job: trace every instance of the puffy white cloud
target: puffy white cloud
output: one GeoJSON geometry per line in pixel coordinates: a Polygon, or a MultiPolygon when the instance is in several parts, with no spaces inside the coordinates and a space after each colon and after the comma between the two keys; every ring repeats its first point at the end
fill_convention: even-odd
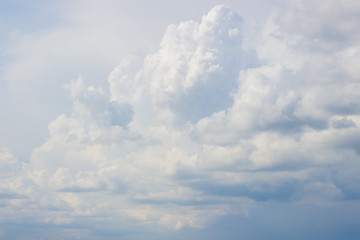
{"type": "Polygon", "coordinates": [[[3,149],[1,153],[0,151],[0,174],[5,176],[15,174],[19,170],[20,166],[20,165],[16,158],[10,153],[8,149],[3,149]]]}
{"type": "Polygon", "coordinates": [[[45,210],[39,222],[63,226],[80,224],[80,220],[87,219],[84,229],[98,226],[101,230],[120,221],[126,227],[143,226],[147,229],[164,229],[203,228],[227,215],[236,214],[248,215],[249,209],[266,201],[280,201],[316,206],[332,206],[345,200],[359,201],[360,126],[359,83],[358,74],[352,64],[358,62],[358,35],[348,33],[357,28],[357,3],[342,6],[339,1],[331,1],[325,6],[304,1],[291,1],[270,17],[253,43],[244,45],[243,19],[226,6],[216,6],[198,22],[188,21],[168,26],[157,52],[149,55],[142,60],[133,56],[126,59],[109,75],[109,91],[89,86],[80,77],[66,86],[74,107],[70,116],[61,115],[48,125],[50,137],[38,148],[33,150],[30,163],[20,166],[12,155],[5,151],[0,157],[1,165],[10,172],[1,173],[6,180],[1,186],[12,201],[6,203],[8,217],[15,208],[28,209],[27,216],[36,211],[45,210]],[[340,31],[339,36],[328,37],[336,31],[340,31]],[[309,19],[316,22],[307,29],[309,19]],[[24,199],[20,200],[16,198],[21,191],[24,199]],[[11,188],[15,195],[8,193],[11,188]]]}

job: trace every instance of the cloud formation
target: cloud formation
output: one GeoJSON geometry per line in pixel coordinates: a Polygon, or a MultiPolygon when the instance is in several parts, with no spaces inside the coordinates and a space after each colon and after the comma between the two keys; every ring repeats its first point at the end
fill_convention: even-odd
{"type": "Polygon", "coordinates": [[[109,91],[90,86],[80,77],[65,87],[73,103],[71,116],[61,115],[49,124],[49,138],[38,148],[33,150],[30,163],[21,165],[6,149],[0,155],[1,175],[0,203],[4,210],[3,221],[20,221],[12,218],[12,213],[20,211],[25,222],[35,213],[41,213],[37,223],[67,228],[71,225],[85,230],[78,236],[70,230],[66,237],[78,238],[109,230],[122,232],[141,226],[146,232],[153,228],[165,231],[187,228],[204,228],[224,217],[234,215],[247,216],[252,209],[267,201],[293,203],[309,206],[335,206],[351,200],[358,204],[360,177],[360,85],[357,67],[359,62],[358,19],[360,7],[355,1],[344,5],[334,0],[325,6],[305,1],[289,1],[279,11],[272,14],[251,44],[244,44],[243,19],[229,8],[221,5],[213,7],[199,22],[187,21],[167,28],[157,52],[140,59],[134,56],[125,59],[108,75],[109,91]]]}

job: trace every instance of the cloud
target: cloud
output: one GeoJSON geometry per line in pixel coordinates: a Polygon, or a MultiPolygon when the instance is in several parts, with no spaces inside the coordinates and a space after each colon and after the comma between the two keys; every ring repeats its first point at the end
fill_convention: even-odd
{"type": "Polygon", "coordinates": [[[157,229],[161,231],[204,228],[224,218],[234,215],[248,216],[250,209],[261,206],[265,202],[279,202],[313,207],[333,207],[350,200],[358,203],[360,194],[358,190],[360,150],[359,84],[357,73],[351,64],[358,61],[358,35],[348,33],[357,28],[357,4],[342,7],[338,1],[330,1],[328,6],[292,0],[269,18],[251,45],[244,44],[243,19],[229,8],[221,5],[213,7],[199,22],[188,21],[168,27],[157,51],[142,59],[132,56],[125,59],[108,75],[109,91],[89,85],[80,77],[65,86],[73,104],[71,115],[62,114],[49,124],[49,138],[39,147],[33,150],[30,163],[21,165],[6,149],[0,156],[1,166],[8,170],[0,173],[5,180],[2,184],[2,194],[6,208],[6,219],[14,209],[25,209],[24,219],[36,211],[46,211],[39,218],[39,223],[66,228],[72,225],[88,230],[95,226],[101,231],[109,226],[115,231],[117,221],[125,228],[157,229]],[[310,17],[316,17],[315,23],[306,29],[310,17]],[[339,30],[339,36],[330,35],[339,30]]]}
{"type": "Polygon", "coordinates": [[[3,149],[1,153],[0,154],[0,163],[1,175],[5,175],[5,176],[13,174],[20,168],[20,165],[16,158],[10,153],[8,149],[3,149]]]}

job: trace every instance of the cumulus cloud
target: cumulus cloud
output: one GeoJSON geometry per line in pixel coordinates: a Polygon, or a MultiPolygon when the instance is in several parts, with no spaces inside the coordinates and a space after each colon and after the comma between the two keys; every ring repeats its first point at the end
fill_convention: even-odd
{"type": "Polygon", "coordinates": [[[2,169],[10,169],[0,173],[6,181],[2,183],[4,194],[15,201],[6,203],[10,212],[17,207],[36,211],[45,209],[49,214],[38,221],[56,225],[78,224],[78,219],[88,218],[87,227],[96,224],[102,228],[108,224],[104,217],[132,225],[139,225],[161,229],[203,228],[224,216],[234,214],[247,215],[250,209],[265,201],[277,201],[303,204],[313,206],[332,206],[345,200],[359,201],[360,137],[360,84],[357,72],[351,64],[358,62],[358,4],[350,1],[348,6],[334,0],[325,6],[304,1],[290,1],[268,19],[251,46],[244,46],[243,19],[228,7],[216,6],[198,22],[188,21],[168,26],[157,52],[140,59],[132,56],[122,61],[109,76],[109,91],[87,85],[81,77],[65,86],[74,105],[70,116],[61,115],[49,124],[49,138],[38,148],[33,150],[30,163],[21,166],[6,149],[0,156],[2,169]],[[19,193],[27,200],[16,200],[19,193]],[[10,180],[19,184],[10,187],[10,180]],[[6,189],[13,189],[15,193],[8,193],[6,189]]]}

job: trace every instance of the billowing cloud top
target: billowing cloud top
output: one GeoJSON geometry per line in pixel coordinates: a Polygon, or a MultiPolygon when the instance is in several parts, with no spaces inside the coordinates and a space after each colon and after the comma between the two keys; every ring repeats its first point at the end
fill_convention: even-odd
{"type": "Polygon", "coordinates": [[[142,59],[132,56],[122,61],[109,76],[109,91],[89,86],[80,78],[67,85],[66,89],[74,104],[71,116],[62,115],[49,124],[49,138],[38,148],[33,151],[30,164],[21,164],[5,149],[0,155],[0,201],[3,221],[13,221],[34,222],[33,216],[37,214],[36,223],[65,227],[76,226],[85,230],[77,235],[63,235],[81,238],[107,229],[123,232],[142,226],[143,231],[206,227],[227,215],[248,215],[250,210],[265,201],[296,203],[308,206],[333,206],[350,200],[358,203],[360,196],[360,84],[359,3],[349,1],[349,6],[338,1],[328,1],[326,6],[319,3],[290,2],[268,19],[253,42],[244,44],[243,19],[226,6],[216,6],[198,22],[188,21],[168,26],[157,52],[142,59]]]}

